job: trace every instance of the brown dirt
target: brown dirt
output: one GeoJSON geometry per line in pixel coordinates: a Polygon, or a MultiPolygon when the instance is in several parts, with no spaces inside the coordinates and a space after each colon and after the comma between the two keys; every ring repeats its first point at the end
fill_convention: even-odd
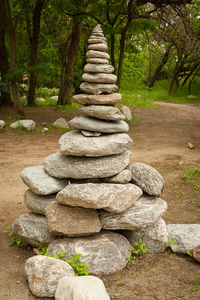
{"type": "MultiPolygon", "coordinates": [[[[134,115],[141,120],[130,122],[130,136],[135,140],[130,150],[134,151],[133,161],[142,161],[156,168],[163,176],[166,182],[165,188],[162,198],[168,202],[168,211],[164,218],[167,223],[200,223],[200,194],[190,185],[181,180],[184,170],[200,164],[200,104],[183,104],[159,103],[159,108],[143,109],[134,109],[134,115]],[[195,149],[188,149],[188,142],[194,144],[195,149]]],[[[25,133],[18,130],[12,130],[7,127],[5,131],[0,133],[0,192],[1,196],[0,215],[0,300],[19,300],[40,299],[30,294],[24,270],[24,265],[27,258],[33,255],[32,248],[22,249],[14,246],[8,248],[8,233],[4,228],[13,222],[16,217],[27,210],[23,201],[23,194],[26,189],[19,176],[21,170],[28,166],[41,164],[46,156],[57,151],[57,141],[64,131],[53,129],[46,133],[37,132],[31,133],[25,133]]],[[[101,276],[104,282],[111,299],[130,300],[195,300],[200,299],[200,291],[194,289],[194,281],[200,276],[199,265],[193,259],[186,255],[176,255],[167,250],[164,254],[146,254],[136,261],[136,265],[129,265],[119,273],[109,276],[101,276]]],[[[25,108],[26,118],[33,118],[39,126],[44,122],[50,124],[60,116],[64,116],[69,120],[75,113],[64,113],[60,111],[55,112],[52,107],[46,108],[30,108],[25,108]]],[[[13,118],[13,112],[7,108],[0,108],[0,118],[9,121],[13,118]]]]}

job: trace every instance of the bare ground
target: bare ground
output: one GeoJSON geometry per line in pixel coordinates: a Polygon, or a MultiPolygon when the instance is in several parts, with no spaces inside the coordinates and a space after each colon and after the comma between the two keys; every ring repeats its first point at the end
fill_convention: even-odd
{"type": "MultiPolygon", "coordinates": [[[[160,102],[158,108],[144,109],[137,108],[133,113],[140,120],[130,122],[130,136],[135,140],[130,149],[133,151],[133,161],[140,161],[149,164],[157,169],[163,176],[166,182],[162,198],[168,202],[168,211],[164,217],[166,223],[200,223],[200,193],[193,188],[190,184],[186,184],[181,178],[185,169],[200,165],[200,104],[176,104],[160,102]],[[188,141],[196,147],[192,150],[188,148],[188,141]]],[[[38,132],[28,133],[12,130],[7,127],[5,131],[0,133],[0,251],[0,300],[28,300],[39,299],[31,294],[28,287],[24,269],[25,260],[34,254],[31,248],[8,247],[9,238],[5,227],[11,224],[17,216],[27,211],[23,199],[23,194],[26,189],[19,176],[21,170],[28,166],[42,164],[45,157],[57,151],[57,142],[59,138],[65,131],[52,129],[45,133],[38,132]]],[[[194,281],[200,276],[199,264],[194,261],[190,256],[174,254],[169,250],[162,254],[146,254],[137,260],[135,265],[129,265],[122,271],[113,275],[101,277],[112,300],[118,299],[123,300],[195,300],[200,299],[200,290],[195,289],[194,281]]],[[[25,108],[26,118],[33,118],[39,126],[44,122],[50,124],[59,117],[64,116],[69,121],[75,113],[66,113],[59,111],[54,111],[52,107],[46,108],[30,108],[25,108]]],[[[0,119],[7,121],[13,119],[13,112],[8,108],[0,108],[0,119]]]]}

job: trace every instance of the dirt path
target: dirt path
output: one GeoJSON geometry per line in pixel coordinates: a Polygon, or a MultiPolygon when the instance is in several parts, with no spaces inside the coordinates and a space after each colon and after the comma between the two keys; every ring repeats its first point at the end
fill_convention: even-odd
{"type": "MultiPolygon", "coordinates": [[[[135,140],[130,148],[133,152],[133,161],[141,161],[149,164],[159,170],[166,182],[163,198],[168,202],[168,211],[164,218],[167,223],[199,223],[200,209],[200,196],[191,186],[187,185],[181,180],[181,176],[187,167],[200,165],[200,104],[182,104],[160,103],[158,108],[144,109],[136,109],[133,114],[141,120],[130,122],[130,136],[135,140]],[[196,147],[192,150],[188,148],[188,141],[196,147]]],[[[19,300],[40,299],[33,296],[28,289],[24,269],[25,260],[32,255],[31,249],[20,249],[16,247],[8,247],[8,234],[5,230],[6,226],[11,224],[18,215],[27,211],[23,199],[23,194],[26,189],[19,176],[21,170],[28,166],[42,164],[45,157],[57,151],[57,142],[64,130],[51,130],[45,134],[38,132],[31,134],[17,134],[12,130],[8,129],[0,135],[0,241],[0,300],[19,300]]],[[[119,273],[111,276],[104,276],[103,279],[112,300],[116,299],[125,300],[161,300],[190,299],[195,300],[200,299],[200,291],[193,291],[193,282],[199,275],[199,265],[189,257],[172,254],[169,250],[164,253],[157,255],[148,254],[137,261],[135,266],[129,266],[119,273]]],[[[64,116],[69,120],[74,114],[56,112],[51,108],[47,108],[45,112],[44,108],[26,108],[26,118],[33,118],[39,126],[44,122],[51,124],[57,117],[64,116]]],[[[12,116],[12,112],[8,109],[0,109],[0,119],[9,120],[12,116]]]]}

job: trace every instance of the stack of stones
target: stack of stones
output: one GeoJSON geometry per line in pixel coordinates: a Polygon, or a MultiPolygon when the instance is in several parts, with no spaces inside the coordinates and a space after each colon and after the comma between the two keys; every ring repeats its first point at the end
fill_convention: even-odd
{"type": "Polygon", "coordinates": [[[45,158],[44,165],[25,168],[21,173],[21,178],[30,189],[25,192],[24,200],[31,212],[17,217],[13,225],[13,230],[24,240],[34,246],[41,244],[49,245],[47,251],[52,255],[59,251],[66,251],[66,257],[70,258],[78,254],[82,254],[80,260],[87,263],[89,271],[94,274],[111,274],[119,271],[125,267],[130,256],[129,247],[141,237],[151,252],[161,252],[165,250],[167,239],[166,225],[162,217],[167,208],[166,202],[159,197],[163,189],[164,181],[161,175],[153,168],[142,163],[131,163],[132,153],[128,148],[132,140],[126,133],[129,128],[124,119],[124,115],[115,106],[121,99],[121,95],[117,93],[116,76],[112,74],[114,68],[109,65],[106,40],[99,25],[96,25],[88,42],[87,63],[84,69],[83,82],[80,87],[85,93],[74,96],[74,101],[84,105],[79,110],[80,115],[72,119],[69,123],[72,130],[64,134],[59,141],[59,152],[45,158]]]}

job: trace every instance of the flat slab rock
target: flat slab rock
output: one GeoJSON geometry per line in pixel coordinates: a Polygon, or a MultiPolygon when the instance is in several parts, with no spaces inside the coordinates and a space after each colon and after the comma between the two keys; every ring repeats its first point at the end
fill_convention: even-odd
{"type": "Polygon", "coordinates": [[[33,193],[40,195],[46,195],[58,192],[62,189],[67,185],[67,181],[66,180],[54,178],[47,173],[44,168],[44,166],[40,165],[42,166],[38,166],[28,167],[23,170],[20,175],[24,183],[30,188],[33,193]]]}
{"type": "Polygon", "coordinates": [[[105,133],[111,133],[128,132],[129,128],[128,124],[124,121],[111,121],[101,120],[96,118],[83,116],[76,116],[70,121],[69,122],[70,127],[74,129],[81,130],[85,130],[98,132],[105,133]]]}
{"type": "Polygon", "coordinates": [[[168,242],[168,234],[167,227],[165,222],[161,217],[157,222],[151,225],[148,225],[137,230],[131,231],[131,230],[123,232],[125,236],[133,246],[137,242],[138,242],[139,238],[141,238],[143,243],[145,243],[150,253],[161,253],[165,251],[167,242],[168,242]]]}
{"type": "Polygon", "coordinates": [[[73,99],[76,103],[85,105],[83,104],[89,105],[87,104],[105,105],[114,105],[121,101],[122,97],[123,96],[119,93],[112,93],[108,95],[97,95],[81,94],[73,96],[73,99]]]}
{"type": "MultiPolygon", "coordinates": [[[[115,68],[111,65],[107,64],[95,64],[87,63],[84,68],[84,72],[87,73],[105,73],[101,75],[104,76],[106,79],[107,74],[109,79],[109,74],[113,73],[114,69],[115,68]]],[[[93,76],[96,75],[98,74],[94,74],[93,76]]]]}
{"type": "Polygon", "coordinates": [[[104,40],[93,36],[93,38],[89,38],[88,40],[88,44],[99,44],[103,43],[107,45],[107,42],[104,40]]]}
{"type": "Polygon", "coordinates": [[[98,275],[107,275],[115,273],[123,269],[126,265],[130,256],[130,252],[127,250],[132,246],[125,237],[119,234],[112,232],[107,231],[103,231],[92,236],[79,238],[67,238],[57,239],[50,244],[47,250],[49,254],[53,255],[57,252],[61,252],[66,251],[66,258],[68,259],[77,254],[82,254],[79,262],[86,262],[88,267],[89,272],[98,275]]]}
{"type": "Polygon", "coordinates": [[[25,120],[19,120],[11,124],[10,125],[11,128],[24,128],[28,131],[34,130],[36,124],[35,121],[27,119],[25,120]]]}
{"type": "Polygon", "coordinates": [[[106,120],[118,121],[126,119],[125,118],[125,116],[121,113],[119,109],[115,107],[102,105],[90,105],[82,107],[81,106],[78,110],[78,111],[80,114],[93,117],[106,120]]]}
{"type": "Polygon", "coordinates": [[[45,210],[45,214],[47,218],[48,226],[50,233],[54,235],[63,236],[72,236],[70,237],[79,236],[84,236],[93,234],[99,232],[101,229],[101,225],[96,210],[79,207],[71,207],[66,205],[62,205],[56,202],[53,202],[48,205],[45,210]]]}
{"type": "Polygon", "coordinates": [[[67,155],[80,156],[90,156],[95,157],[107,155],[111,155],[121,153],[125,151],[131,143],[132,139],[128,135],[124,133],[118,133],[114,134],[102,135],[98,137],[86,137],[82,135],[79,131],[74,130],[69,132],[68,132],[61,136],[59,140],[59,151],[63,154],[67,155]]]}
{"type": "MultiPolygon", "coordinates": [[[[97,74],[93,73],[95,74],[89,73],[84,73],[82,76],[83,81],[97,83],[111,83],[111,84],[116,82],[117,80],[117,76],[113,74],[95,73],[97,74]]],[[[99,66],[98,64],[97,66],[99,66]]]]}
{"type": "Polygon", "coordinates": [[[169,224],[167,225],[168,235],[169,239],[175,241],[175,242],[171,247],[172,251],[176,253],[186,253],[191,251],[195,248],[200,245],[200,224],[169,224]]]}
{"type": "Polygon", "coordinates": [[[101,209],[99,208],[112,212],[118,213],[123,211],[130,207],[135,203],[137,199],[139,199],[142,194],[142,190],[134,184],[121,184],[99,183],[86,183],[84,184],[71,184],[58,193],[56,198],[58,202],[68,205],[73,206],[79,206],[88,208],[101,209]]]}
{"type": "Polygon", "coordinates": [[[15,233],[22,238],[23,241],[27,243],[37,247],[41,244],[43,245],[47,245],[53,240],[53,236],[49,232],[46,218],[44,216],[35,214],[33,213],[27,213],[21,215],[17,217],[12,225],[12,228],[15,233]]]}
{"type": "Polygon", "coordinates": [[[131,164],[128,168],[130,171],[132,175],[132,181],[143,189],[143,191],[152,196],[160,196],[163,190],[164,186],[164,180],[162,176],[161,176],[159,172],[150,166],[143,163],[137,162],[131,164]]]}
{"type": "Polygon", "coordinates": [[[24,200],[27,207],[29,209],[33,212],[37,214],[45,215],[45,209],[48,204],[56,200],[56,194],[52,194],[44,196],[42,195],[38,195],[34,193],[30,190],[30,189],[26,191],[24,195],[24,200]]]}
{"type": "Polygon", "coordinates": [[[109,64],[109,60],[100,58],[87,58],[87,63],[98,64],[109,64]]]}
{"type": "Polygon", "coordinates": [[[58,259],[41,255],[37,255],[30,258],[26,261],[25,266],[25,271],[28,278],[28,283],[31,291],[35,296],[40,297],[54,297],[57,287],[59,280],[65,276],[75,276],[73,269],[68,263],[58,259]]]}
{"type": "Polygon", "coordinates": [[[91,43],[93,44],[88,45],[88,49],[90,50],[94,50],[106,52],[108,48],[106,44],[104,43],[95,43],[97,44],[91,43]]]}
{"type": "Polygon", "coordinates": [[[71,300],[75,300],[73,299],[79,300],[83,299],[92,300],[110,300],[110,298],[106,291],[103,281],[97,277],[93,276],[79,276],[73,277],[65,276],[65,277],[59,280],[58,285],[55,296],[55,300],[65,300],[63,299],[71,300]]]}
{"type": "Polygon", "coordinates": [[[79,179],[96,178],[100,178],[109,177],[117,174],[123,170],[129,165],[132,155],[131,151],[127,150],[122,153],[108,156],[98,157],[82,157],[68,156],[60,154],[59,152],[51,155],[46,158],[45,159],[44,163],[46,171],[52,176],[59,178],[72,178],[79,179]]]}
{"type": "Polygon", "coordinates": [[[99,216],[103,229],[112,230],[116,230],[120,229],[127,230],[125,229],[132,230],[136,230],[145,226],[154,224],[157,220],[163,216],[167,209],[167,203],[163,200],[159,198],[155,198],[146,196],[143,196],[138,199],[134,205],[121,213],[115,213],[103,212],[105,211],[100,212],[99,216]]]}
{"type": "Polygon", "coordinates": [[[86,93],[97,95],[105,93],[108,94],[114,93],[118,91],[118,89],[117,85],[113,84],[105,83],[92,83],[84,82],[79,86],[80,88],[80,89],[86,93]]]}
{"type": "MultiPolygon", "coordinates": [[[[86,53],[87,58],[101,58],[109,60],[110,58],[109,54],[105,52],[92,50],[88,50],[86,53]]],[[[97,38],[96,35],[95,38],[97,38]]],[[[113,72],[112,70],[111,74],[113,72]]]]}

